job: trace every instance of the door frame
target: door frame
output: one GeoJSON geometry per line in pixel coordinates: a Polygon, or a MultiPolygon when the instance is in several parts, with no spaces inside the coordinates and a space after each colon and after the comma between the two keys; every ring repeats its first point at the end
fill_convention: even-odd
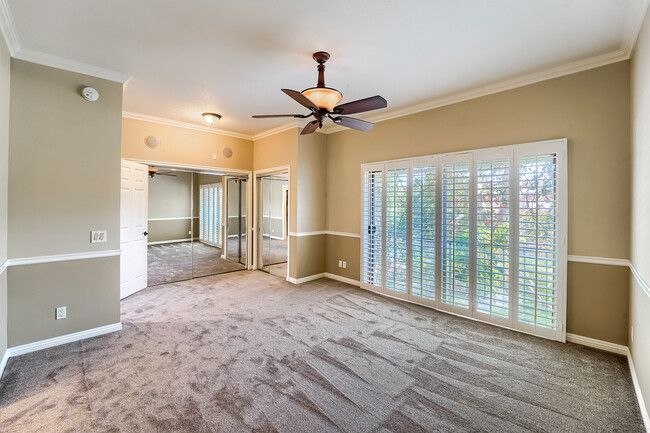
{"type": "Polygon", "coordinates": [[[258,184],[259,178],[276,174],[286,174],[288,179],[288,210],[288,221],[289,233],[287,233],[287,270],[286,281],[289,281],[290,270],[291,266],[291,250],[290,246],[291,236],[291,204],[292,200],[291,187],[291,169],[290,165],[286,165],[253,171],[254,188],[253,191],[253,228],[252,230],[254,242],[253,266],[252,269],[258,270],[258,256],[260,244],[257,240],[257,233],[261,228],[259,225],[259,189],[258,184]]]}
{"type": "MultiPolygon", "coordinates": [[[[253,231],[251,224],[251,206],[252,202],[251,198],[252,188],[251,181],[253,172],[249,170],[233,169],[217,167],[175,163],[162,161],[148,160],[133,158],[123,158],[122,159],[150,166],[154,166],[164,168],[202,172],[214,175],[221,175],[225,178],[229,176],[238,178],[247,177],[248,182],[247,193],[247,210],[246,214],[247,224],[247,233],[252,233],[253,231]]],[[[247,262],[246,269],[250,270],[253,269],[251,248],[247,248],[247,262]]],[[[222,192],[225,201],[226,193],[225,188],[222,192]]],[[[222,206],[222,212],[226,213],[226,206],[222,206]]],[[[221,252],[225,254],[225,247],[221,252]]],[[[193,232],[193,223],[191,226],[193,232]]],[[[224,216],[222,214],[222,221],[224,216]]]]}

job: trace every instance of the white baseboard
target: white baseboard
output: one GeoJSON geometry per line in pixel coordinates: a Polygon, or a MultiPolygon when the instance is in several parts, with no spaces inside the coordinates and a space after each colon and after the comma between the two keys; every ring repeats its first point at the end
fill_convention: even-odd
{"type": "Polygon", "coordinates": [[[311,281],[326,277],[326,273],[319,273],[321,274],[317,274],[297,279],[295,278],[290,277],[289,276],[288,281],[294,284],[300,284],[311,281]]]}
{"type": "Polygon", "coordinates": [[[6,354],[7,357],[13,357],[44,349],[101,335],[121,330],[123,325],[120,323],[113,324],[86,330],[74,333],[52,338],[22,345],[9,348],[6,354]]]}
{"type": "Polygon", "coordinates": [[[635,392],[644,424],[645,424],[646,431],[650,432],[650,416],[646,407],[645,402],[636,372],[633,360],[631,353],[626,346],[627,352],[627,357],[632,379],[635,392]]]}
{"type": "Polygon", "coordinates": [[[9,354],[7,349],[4,354],[1,361],[0,362],[0,380],[1,380],[7,363],[9,358],[9,354]]]}
{"type": "Polygon", "coordinates": [[[569,333],[566,333],[566,341],[569,342],[586,346],[609,352],[610,352],[622,355],[627,355],[629,351],[628,347],[621,345],[604,341],[569,333]]]}
{"type": "Polygon", "coordinates": [[[325,277],[328,278],[339,281],[358,287],[360,287],[360,281],[345,277],[337,275],[338,274],[329,273],[325,273],[325,277]]]}

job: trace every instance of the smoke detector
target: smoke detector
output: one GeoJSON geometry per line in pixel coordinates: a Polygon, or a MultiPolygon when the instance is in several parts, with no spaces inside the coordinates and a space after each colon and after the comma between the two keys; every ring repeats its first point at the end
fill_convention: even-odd
{"type": "Polygon", "coordinates": [[[95,89],[91,87],[86,87],[82,89],[82,95],[85,100],[92,102],[97,101],[99,98],[99,92],[95,89]]]}

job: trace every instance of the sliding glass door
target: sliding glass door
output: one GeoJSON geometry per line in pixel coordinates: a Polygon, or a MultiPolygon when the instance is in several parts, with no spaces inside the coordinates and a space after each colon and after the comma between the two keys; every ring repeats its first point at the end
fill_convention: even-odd
{"type": "Polygon", "coordinates": [[[566,281],[566,176],[565,139],[467,152],[432,156],[400,161],[362,165],[362,172],[361,283],[362,287],[470,317],[554,339],[563,340],[566,281]]]}

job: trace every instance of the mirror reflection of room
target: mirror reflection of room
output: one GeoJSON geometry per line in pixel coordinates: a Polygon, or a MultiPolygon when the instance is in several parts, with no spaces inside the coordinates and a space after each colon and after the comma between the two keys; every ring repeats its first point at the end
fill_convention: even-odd
{"type": "Polygon", "coordinates": [[[247,191],[248,183],[246,179],[240,178],[228,178],[227,183],[228,198],[227,201],[227,211],[228,219],[227,224],[228,242],[226,250],[226,257],[231,261],[245,266],[247,263],[247,241],[246,237],[247,223],[247,191]]]}
{"type": "Polygon", "coordinates": [[[245,263],[240,260],[229,260],[224,249],[224,207],[228,205],[224,200],[223,176],[206,173],[194,173],[178,170],[159,168],[154,174],[150,175],[148,201],[149,210],[148,225],[148,285],[150,286],[245,269],[245,263]]]}
{"type": "Polygon", "coordinates": [[[260,246],[258,260],[261,264],[260,269],[266,272],[283,277],[287,277],[288,235],[289,199],[288,178],[286,174],[275,175],[262,177],[258,180],[260,193],[260,224],[261,230],[259,237],[260,246]]]}
{"type": "MultiPolygon", "coordinates": [[[[201,173],[194,173],[194,180],[195,203],[199,203],[194,208],[194,233],[199,235],[193,241],[193,277],[211,275],[246,269],[245,262],[238,260],[232,260],[230,254],[226,257],[224,251],[223,239],[224,223],[223,219],[224,209],[223,176],[201,173]]],[[[243,227],[244,234],[246,229],[244,218],[243,227]]]]}

